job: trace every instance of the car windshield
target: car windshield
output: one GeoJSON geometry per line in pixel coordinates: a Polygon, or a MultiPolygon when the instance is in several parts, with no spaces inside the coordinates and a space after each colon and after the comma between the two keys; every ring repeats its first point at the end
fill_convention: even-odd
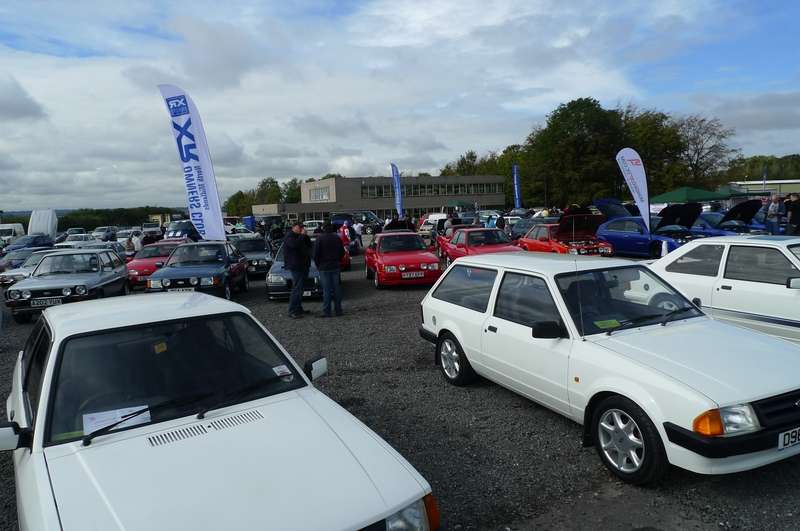
{"type": "Polygon", "coordinates": [[[29,249],[22,249],[9,252],[4,258],[7,261],[13,261],[25,259],[30,256],[33,251],[29,249]]]}
{"type": "Polygon", "coordinates": [[[50,275],[63,274],[89,273],[98,271],[98,258],[96,254],[92,253],[82,253],[80,254],[48,255],[43,258],[36,269],[33,275],[37,277],[50,275]]]}
{"type": "Polygon", "coordinates": [[[713,227],[718,227],[724,217],[724,215],[720,213],[705,213],[700,217],[709,223],[713,227]]]}
{"type": "Polygon", "coordinates": [[[703,315],[699,310],[673,288],[642,266],[628,266],[624,267],[561,274],[556,277],[558,287],[574,322],[582,336],[612,331],[623,328],[661,323],[669,314],[685,318],[703,315]]]}
{"type": "Polygon", "coordinates": [[[118,239],[127,239],[132,233],[132,231],[127,230],[118,231],[116,235],[118,239]]]}
{"type": "Polygon", "coordinates": [[[54,401],[45,440],[51,444],[75,440],[119,420],[120,416],[146,408],[154,408],[119,425],[115,430],[161,422],[196,413],[205,408],[244,402],[305,386],[305,382],[285,356],[253,319],[239,312],[177,321],[153,323],[70,338],[64,342],[53,385],[54,401]],[[170,403],[171,407],[153,407],[170,403]]]}
{"type": "Polygon", "coordinates": [[[210,245],[189,245],[177,247],[172,253],[166,265],[169,267],[178,267],[186,265],[192,265],[208,263],[222,262],[225,257],[225,253],[224,246],[216,244],[210,245]]]}
{"type": "Polygon", "coordinates": [[[157,223],[143,223],[142,226],[143,229],[155,228],[159,228],[161,226],[157,223]]]}
{"type": "Polygon", "coordinates": [[[192,223],[189,221],[184,220],[184,221],[171,222],[168,226],[167,229],[168,232],[186,232],[191,231],[192,223]]]}
{"type": "Polygon", "coordinates": [[[244,238],[236,241],[235,245],[240,251],[245,252],[261,252],[265,251],[266,247],[266,243],[264,239],[260,238],[244,238]]]}
{"type": "Polygon", "coordinates": [[[67,237],[65,241],[85,241],[88,239],[82,234],[75,234],[67,237]]]}
{"type": "Polygon", "coordinates": [[[531,219],[523,218],[525,219],[521,219],[514,224],[512,228],[512,234],[524,234],[535,224],[535,220],[531,219]]]}
{"type": "Polygon", "coordinates": [[[497,230],[487,230],[481,231],[470,232],[468,235],[469,246],[479,246],[501,244],[505,244],[510,243],[510,239],[503,231],[497,230]]]}
{"type": "Polygon", "coordinates": [[[389,236],[381,237],[379,247],[380,252],[384,253],[425,250],[426,246],[420,236],[416,235],[398,235],[394,236],[389,236]]]}
{"type": "Polygon", "coordinates": [[[143,247],[140,251],[136,253],[135,258],[140,259],[160,257],[164,257],[169,255],[176,246],[174,245],[155,245],[143,247]]]}
{"type": "Polygon", "coordinates": [[[33,267],[39,264],[44,257],[45,257],[47,253],[33,253],[26,259],[22,266],[28,268],[33,267]]]}
{"type": "Polygon", "coordinates": [[[104,227],[106,226],[102,227],[98,227],[93,231],[96,232],[105,232],[110,228],[109,227],[104,227]]]}

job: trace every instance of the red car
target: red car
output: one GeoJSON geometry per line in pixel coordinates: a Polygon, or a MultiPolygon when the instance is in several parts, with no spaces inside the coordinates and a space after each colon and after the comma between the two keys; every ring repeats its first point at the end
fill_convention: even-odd
{"type": "Polygon", "coordinates": [[[505,252],[518,252],[522,250],[512,242],[508,235],[500,229],[492,228],[470,228],[457,230],[451,239],[442,248],[445,259],[447,265],[458,258],[465,256],[471,256],[483,254],[505,252]]]}
{"type": "Polygon", "coordinates": [[[471,225],[465,225],[461,224],[459,225],[454,225],[448,228],[443,232],[437,234],[434,243],[437,252],[440,257],[444,257],[444,253],[443,250],[445,245],[451,240],[453,235],[457,230],[467,228],[474,227],[471,225]]]}
{"type": "Polygon", "coordinates": [[[173,240],[163,240],[157,243],[145,245],[142,249],[135,254],[132,260],[127,263],[129,284],[132,288],[138,286],[145,286],[150,275],[156,270],[156,262],[165,262],[173,250],[179,245],[186,241],[178,238],[173,240]]]}
{"type": "Polygon", "coordinates": [[[431,247],[426,246],[421,236],[413,232],[387,232],[376,235],[374,241],[367,249],[365,255],[365,275],[367,279],[373,280],[376,288],[392,285],[409,285],[434,284],[441,274],[441,269],[438,257],[433,253],[431,247]]]}
{"type": "Polygon", "coordinates": [[[523,249],[528,251],[547,252],[563,254],[611,256],[614,251],[613,246],[609,243],[598,239],[595,234],[598,226],[604,222],[605,217],[601,215],[588,214],[570,215],[563,216],[558,224],[544,224],[534,225],[527,234],[518,240],[518,245],[523,249]]]}

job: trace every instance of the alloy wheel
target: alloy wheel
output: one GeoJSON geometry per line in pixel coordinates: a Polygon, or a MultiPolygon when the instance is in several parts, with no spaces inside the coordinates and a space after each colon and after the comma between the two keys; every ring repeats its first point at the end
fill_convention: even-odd
{"type": "Polygon", "coordinates": [[[603,414],[598,424],[598,437],[603,455],[609,464],[621,472],[630,474],[638,471],[642,466],[645,456],[644,439],[639,427],[630,415],[619,409],[608,409],[603,414]]]}
{"type": "Polygon", "coordinates": [[[457,378],[461,369],[461,362],[456,345],[452,339],[447,338],[442,341],[439,352],[440,362],[443,370],[449,379],[453,379],[457,378]]]}

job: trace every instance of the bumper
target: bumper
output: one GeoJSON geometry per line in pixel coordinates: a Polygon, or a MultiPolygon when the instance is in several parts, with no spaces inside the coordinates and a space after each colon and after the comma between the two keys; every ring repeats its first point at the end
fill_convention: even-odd
{"type": "Polygon", "coordinates": [[[764,430],[756,433],[732,437],[704,437],[670,423],[665,423],[664,427],[669,443],[668,454],[671,463],[682,468],[701,474],[725,474],[754,469],[800,454],[800,445],[778,450],[778,434],[792,428],[792,426],[764,430]]]}
{"type": "MultiPolygon", "coordinates": [[[[224,297],[224,288],[222,284],[212,286],[202,286],[190,287],[172,288],[181,291],[192,291],[205,293],[221,297],[224,297]]],[[[146,288],[145,293],[166,293],[171,291],[170,288],[146,288]]]]}
{"type": "MultiPolygon", "coordinates": [[[[268,298],[288,298],[291,292],[291,288],[285,284],[280,285],[276,284],[267,284],[266,286],[268,298]]],[[[321,297],[323,293],[322,288],[320,284],[315,284],[313,287],[304,289],[303,298],[310,298],[321,297]]]]}
{"type": "Polygon", "coordinates": [[[266,265],[247,265],[247,274],[252,276],[253,275],[266,275],[272,266],[271,262],[266,265]]]}
{"type": "Polygon", "coordinates": [[[422,326],[418,326],[418,331],[421,338],[427,341],[435,344],[438,340],[438,336],[434,333],[426,329],[422,326]]]}
{"type": "Polygon", "coordinates": [[[442,273],[441,269],[434,272],[424,271],[424,277],[414,278],[402,278],[401,273],[384,273],[378,272],[380,283],[387,286],[408,285],[432,285],[438,280],[442,273]]]}
{"type": "Polygon", "coordinates": [[[132,275],[129,275],[128,280],[130,286],[145,286],[150,275],[145,276],[145,275],[136,276],[132,275]]]}

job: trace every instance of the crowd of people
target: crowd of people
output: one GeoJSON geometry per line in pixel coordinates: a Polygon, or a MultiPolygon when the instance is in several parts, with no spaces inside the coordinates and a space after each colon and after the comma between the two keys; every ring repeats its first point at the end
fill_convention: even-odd
{"type": "Polygon", "coordinates": [[[770,234],[779,234],[779,228],[785,219],[786,223],[785,235],[800,235],[800,195],[796,193],[792,193],[783,199],[777,195],[773,195],[770,201],[765,208],[765,224],[770,234]]]}

